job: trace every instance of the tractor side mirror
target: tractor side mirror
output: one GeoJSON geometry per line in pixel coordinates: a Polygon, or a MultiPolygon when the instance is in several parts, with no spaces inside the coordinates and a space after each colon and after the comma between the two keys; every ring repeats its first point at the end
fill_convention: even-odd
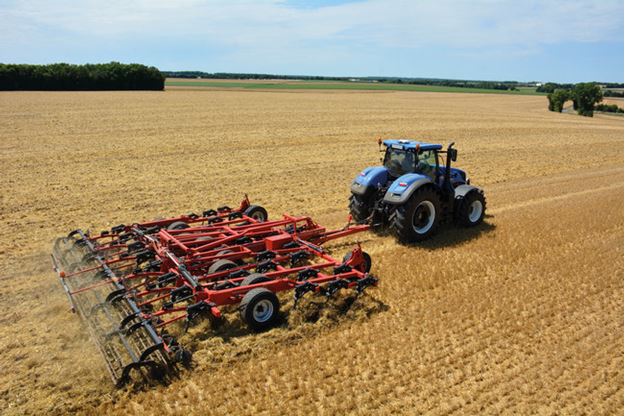
{"type": "Polygon", "coordinates": [[[457,149],[449,149],[448,152],[448,156],[454,163],[457,159],[457,149]]]}

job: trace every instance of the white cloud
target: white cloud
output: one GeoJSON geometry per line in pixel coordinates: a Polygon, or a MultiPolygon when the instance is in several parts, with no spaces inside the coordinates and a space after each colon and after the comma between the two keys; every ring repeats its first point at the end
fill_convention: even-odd
{"type": "Polygon", "coordinates": [[[253,57],[290,60],[334,59],[350,53],[362,55],[367,50],[427,48],[448,48],[458,55],[478,53],[482,50],[505,50],[518,55],[530,54],[546,45],[568,42],[623,41],[623,2],[619,0],[500,0],[444,0],[422,1],[394,0],[371,0],[326,7],[295,8],[289,6],[288,1],[133,0],[109,0],[59,1],[39,0],[7,2],[0,1],[0,61],[12,61],[11,51],[35,51],[50,48],[99,46],[165,40],[171,44],[193,42],[224,50],[219,57],[240,61],[253,57]]]}
{"type": "Polygon", "coordinates": [[[495,1],[491,0],[461,1],[442,0],[432,1],[375,0],[319,8],[292,8],[282,1],[213,1],[191,0],[170,1],[156,0],[125,1],[115,0],[101,1],[89,0],[80,2],[35,0],[0,5],[0,13],[3,23],[0,33],[2,37],[28,37],[33,25],[91,37],[104,36],[121,37],[136,33],[160,35],[167,34],[182,38],[186,36],[207,36],[220,43],[253,46],[269,42],[279,43],[306,40],[320,40],[351,39],[379,45],[418,46],[422,45],[475,46],[510,44],[542,44],[566,41],[598,41],[622,38],[623,1],[601,0],[580,1],[566,0],[544,1],[495,1]]]}

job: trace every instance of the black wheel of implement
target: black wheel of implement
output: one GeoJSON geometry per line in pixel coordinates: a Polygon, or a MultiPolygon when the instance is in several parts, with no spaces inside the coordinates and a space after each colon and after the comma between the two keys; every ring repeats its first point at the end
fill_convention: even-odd
{"type": "Polygon", "coordinates": [[[262,331],[270,328],[275,325],[279,314],[279,301],[276,295],[266,288],[254,288],[245,294],[239,306],[240,315],[243,320],[247,324],[249,328],[255,331],[262,331]]]}
{"type": "Polygon", "coordinates": [[[247,286],[264,282],[271,280],[268,277],[263,274],[259,273],[254,273],[247,276],[241,281],[240,286],[247,286]]]}
{"type": "Polygon", "coordinates": [[[354,221],[359,224],[365,223],[367,219],[371,214],[371,209],[362,197],[352,194],[350,197],[349,207],[350,213],[354,221]]]}
{"type": "Polygon", "coordinates": [[[407,243],[422,241],[432,236],[436,231],[439,225],[441,217],[441,204],[439,194],[433,189],[429,187],[425,187],[416,190],[404,205],[400,206],[396,209],[394,217],[391,223],[391,229],[393,233],[400,242],[407,243]]]}
{"type": "Polygon", "coordinates": [[[167,226],[167,230],[180,230],[185,229],[190,227],[188,224],[182,221],[176,221],[167,226]]]}
{"type": "Polygon", "coordinates": [[[245,209],[244,214],[245,215],[259,222],[264,222],[267,220],[268,216],[267,212],[262,206],[256,205],[250,205],[249,207],[245,209]]]}
{"type": "Polygon", "coordinates": [[[468,193],[459,203],[456,209],[455,218],[458,225],[468,227],[476,226],[482,222],[485,214],[486,206],[485,198],[481,190],[475,190],[468,193]]]}
{"type": "MultiPolygon", "coordinates": [[[[371,256],[367,253],[363,251],[362,253],[364,258],[364,265],[358,270],[364,273],[368,273],[370,271],[372,263],[371,256]]],[[[350,259],[353,253],[349,252],[343,258],[343,263],[347,263],[350,259]]]]}
{"type": "MultiPolygon", "coordinates": [[[[222,255],[234,253],[232,250],[223,250],[219,252],[216,254],[220,256],[222,255]]],[[[231,260],[239,266],[244,265],[245,263],[244,261],[240,259],[235,259],[237,260],[231,260]]]]}
{"type": "Polygon", "coordinates": [[[210,274],[219,272],[231,269],[237,267],[236,263],[227,259],[222,259],[215,261],[208,269],[208,273],[210,274]]]}

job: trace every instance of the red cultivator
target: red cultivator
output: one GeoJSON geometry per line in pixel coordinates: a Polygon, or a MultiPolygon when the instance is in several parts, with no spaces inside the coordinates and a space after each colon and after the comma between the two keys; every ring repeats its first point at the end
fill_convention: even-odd
{"type": "Polygon", "coordinates": [[[292,289],[295,305],[308,291],[330,296],[342,289],[352,288],[359,293],[378,280],[369,273],[371,259],[357,246],[340,261],[335,260],[320,247],[324,242],[366,230],[368,225],[348,226],[339,230],[329,231],[315,223],[311,218],[285,215],[279,220],[268,221],[266,212],[262,207],[250,205],[247,197],[236,210],[225,207],[206,211],[200,216],[194,214],[146,223],[117,226],[94,237],[78,229],[54,243],[53,263],[74,310],[78,311],[86,322],[104,357],[115,383],[121,385],[130,379],[132,371],[159,373],[178,362],[189,363],[191,356],[166,329],[180,322],[187,326],[202,314],[215,321],[221,318],[220,307],[238,304],[241,317],[251,329],[257,331],[267,329],[276,323],[280,306],[276,293],[292,289]]]}

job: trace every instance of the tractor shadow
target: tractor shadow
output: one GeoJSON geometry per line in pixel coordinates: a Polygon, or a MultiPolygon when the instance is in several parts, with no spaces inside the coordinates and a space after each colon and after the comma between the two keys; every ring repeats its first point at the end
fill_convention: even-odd
{"type": "MultiPolygon", "coordinates": [[[[441,226],[437,234],[430,239],[422,242],[414,244],[427,249],[435,250],[445,247],[454,247],[482,237],[492,232],[496,229],[496,225],[486,221],[485,221],[474,227],[459,227],[453,224],[445,224],[441,226]]],[[[490,218],[491,216],[487,215],[486,218],[490,218]]]]}
{"type": "MultiPolygon", "coordinates": [[[[494,231],[497,226],[486,220],[494,217],[487,214],[485,217],[485,221],[474,227],[460,227],[452,223],[448,223],[442,224],[436,234],[424,241],[412,243],[402,243],[398,241],[395,243],[408,247],[416,247],[434,250],[446,247],[452,247],[464,244],[468,242],[482,237],[494,231]]],[[[375,233],[380,236],[392,236],[387,230],[376,230],[375,233]]]]}

